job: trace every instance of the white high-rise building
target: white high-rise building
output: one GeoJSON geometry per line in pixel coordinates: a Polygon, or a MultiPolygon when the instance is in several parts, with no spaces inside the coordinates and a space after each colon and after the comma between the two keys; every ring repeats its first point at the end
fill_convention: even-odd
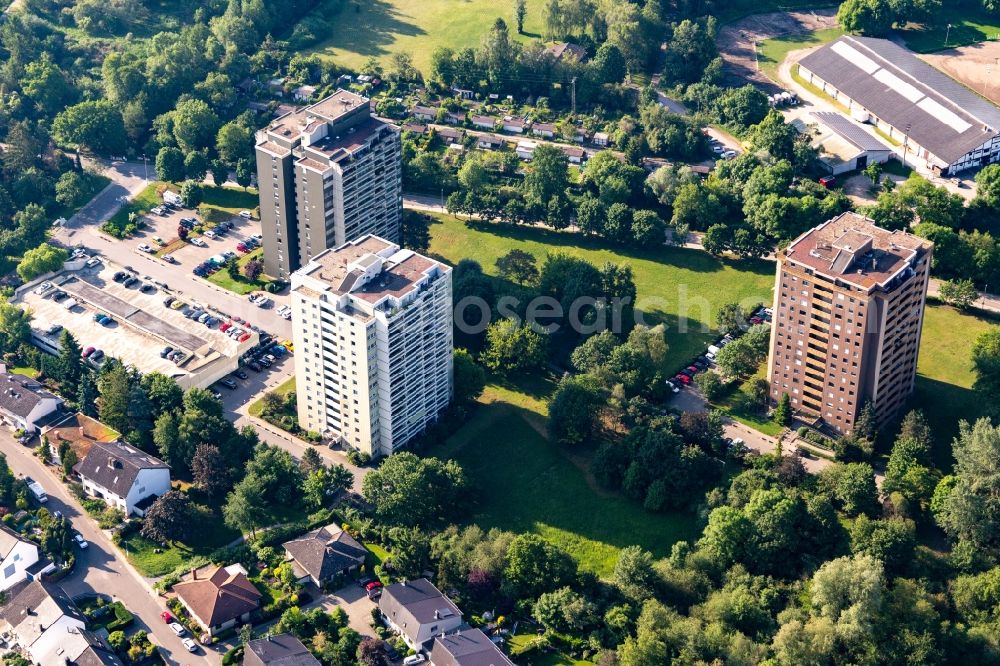
{"type": "Polygon", "coordinates": [[[375,457],[394,453],[436,420],[451,398],[453,369],[451,267],[370,234],[340,247],[323,251],[291,275],[291,288],[298,418],[302,428],[340,439],[344,444],[375,457]]]}

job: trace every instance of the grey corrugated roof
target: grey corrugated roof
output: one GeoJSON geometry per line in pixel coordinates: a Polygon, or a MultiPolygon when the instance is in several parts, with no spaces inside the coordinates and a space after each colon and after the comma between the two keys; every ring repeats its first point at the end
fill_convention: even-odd
{"type": "Polygon", "coordinates": [[[850,120],[838,113],[832,112],[812,112],[811,115],[818,121],[838,135],[862,151],[892,151],[890,148],[850,120]]]}
{"type": "Polygon", "coordinates": [[[909,135],[914,142],[922,146],[939,158],[950,164],[996,135],[1000,126],[1000,109],[918,58],[911,52],[888,40],[850,36],[844,36],[808,55],[799,64],[834,86],[879,118],[901,131],[910,126],[909,135]],[[918,105],[927,97],[970,126],[960,132],[945,122],[940,115],[927,112],[918,105]],[[878,67],[870,72],[855,65],[837,52],[839,44],[850,46],[878,67]],[[916,99],[912,100],[875,76],[883,74],[882,69],[914,89],[916,99]]]}

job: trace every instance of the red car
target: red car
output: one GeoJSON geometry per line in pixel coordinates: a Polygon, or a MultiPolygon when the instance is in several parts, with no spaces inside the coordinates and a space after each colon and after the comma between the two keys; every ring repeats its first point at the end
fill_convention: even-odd
{"type": "Polygon", "coordinates": [[[243,242],[237,244],[236,248],[238,252],[244,253],[248,252],[248,248],[243,242]]]}
{"type": "Polygon", "coordinates": [[[219,326],[219,330],[223,332],[227,331],[227,330],[233,326],[230,322],[224,322],[219,326]]]}
{"type": "Polygon", "coordinates": [[[691,380],[689,376],[681,374],[676,374],[675,379],[686,385],[690,384],[691,380]]]}
{"type": "Polygon", "coordinates": [[[93,346],[87,346],[83,351],[81,355],[82,358],[88,358],[94,353],[95,349],[93,346]]]}
{"type": "Polygon", "coordinates": [[[831,176],[823,177],[818,180],[819,184],[828,189],[832,187],[836,181],[835,177],[831,176]]]}
{"type": "Polygon", "coordinates": [[[693,365],[686,368],[687,372],[688,371],[692,374],[696,374],[700,371],[698,367],[693,365]]]}
{"type": "Polygon", "coordinates": [[[245,334],[240,335],[238,339],[239,342],[244,342],[250,338],[252,336],[248,333],[243,333],[245,334]]]}
{"type": "Polygon", "coordinates": [[[169,611],[165,611],[160,614],[161,619],[168,624],[175,621],[175,619],[169,611]]]}
{"type": "Polygon", "coordinates": [[[375,589],[382,587],[384,585],[379,581],[373,581],[368,583],[365,587],[366,591],[370,592],[375,589]]]}
{"type": "Polygon", "coordinates": [[[749,320],[752,325],[757,325],[762,323],[764,321],[759,317],[754,316],[756,317],[753,317],[749,320]]]}

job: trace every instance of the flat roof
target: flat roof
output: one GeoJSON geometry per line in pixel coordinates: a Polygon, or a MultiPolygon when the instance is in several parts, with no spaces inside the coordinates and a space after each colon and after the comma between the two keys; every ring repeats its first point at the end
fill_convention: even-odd
{"type": "MultiPolygon", "coordinates": [[[[198,373],[219,361],[235,358],[258,340],[256,333],[242,344],[215,328],[209,328],[186,319],[181,312],[162,305],[165,297],[173,294],[158,287],[153,292],[143,293],[135,286],[127,287],[113,280],[114,273],[126,269],[103,259],[97,267],[63,271],[48,280],[56,287],[41,295],[35,293],[33,288],[20,289],[15,301],[33,310],[33,334],[49,346],[58,348],[60,333],[51,336],[41,333],[54,324],[59,324],[72,333],[82,347],[93,346],[146,373],[155,371],[178,379],[198,373]],[[184,351],[188,356],[180,365],[159,356],[165,345],[184,351]],[[64,291],[78,303],[71,311],[64,307],[67,301],[57,302],[50,298],[57,288],[64,291]],[[94,321],[94,314],[101,312],[109,315],[116,321],[108,327],[94,321]]],[[[196,305],[184,297],[180,298],[189,305],[196,305]]]]}
{"type": "Polygon", "coordinates": [[[929,241],[900,230],[892,231],[876,226],[871,219],[852,212],[846,212],[806,232],[793,241],[784,252],[786,260],[832,279],[869,291],[878,286],[884,286],[893,278],[908,268],[919,254],[930,249],[932,245],[929,241]]]}
{"type": "Polygon", "coordinates": [[[901,131],[907,131],[912,140],[949,164],[981,145],[1000,132],[1000,109],[917,57],[910,51],[888,40],[847,35],[841,37],[804,57],[799,64],[835,87],[880,119],[901,131]]]}
{"type": "Polygon", "coordinates": [[[340,89],[327,97],[313,104],[296,109],[277,118],[268,126],[267,131],[271,133],[289,138],[298,134],[306,125],[309,118],[314,117],[327,122],[333,122],[362,105],[369,104],[369,99],[363,96],[343,89],[340,89]]]}
{"type": "Polygon", "coordinates": [[[317,255],[301,270],[304,274],[327,283],[331,291],[340,295],[349,293],[367,302],[375,303],[387,296],[401,297],[417,288],[416,285],[434,266],[447,271],[446,265],[409,250],[402,250],[395,244],[373,235],[368,235],[358,240],[324,251],[317,255]],[[365,270],[377,262],[382,266],[376,275],[359,287],[355,286],[362,280],[365,270]]]}

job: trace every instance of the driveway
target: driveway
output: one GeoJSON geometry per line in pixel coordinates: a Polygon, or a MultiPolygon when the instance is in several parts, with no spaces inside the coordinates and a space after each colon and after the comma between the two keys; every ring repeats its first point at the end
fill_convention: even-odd
{"type": "Polygon", "coordinates": [[[33,454],[32,449],[18,444],[6,429],[0,429],[0,447],[6,455],[9,466],[17,476],[30,476],[43,485],[49,498],[45,507],[51,511],[60,510],[90,544],[86,550],[77,550],[77,561],[73,572],[58,584],[72,597],[87,593],[101,592],[122,601],[136,617],[136,626],[149,632],[151,641],[161,647],[161,652],[168,664],[221,664],[221,657],[214,654],[190,654],[160,619],[159,614],[166,609],[147,581],[140,576],[121,556],[108,537],[85,512],[76,499],[48,467],[44,466],[33,454]]]}

